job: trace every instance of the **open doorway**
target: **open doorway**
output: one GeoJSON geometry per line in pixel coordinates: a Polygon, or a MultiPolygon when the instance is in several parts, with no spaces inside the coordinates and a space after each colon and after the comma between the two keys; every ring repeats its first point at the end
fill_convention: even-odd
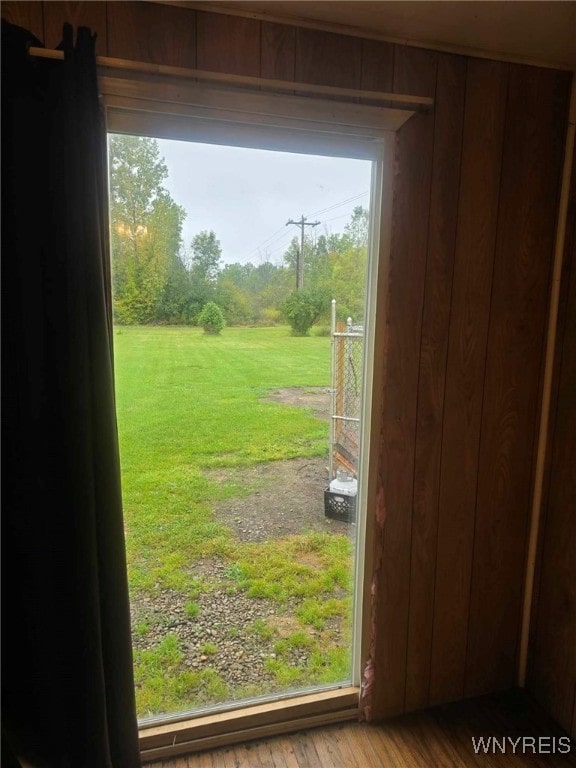
{"type": "Polygon", "coordinates": [[[378,164],[365,159],[319,156],[112,134],[109,140],[116,375],[138,714],[142,722],[273,697],[359,684],[360,600],[358,575],[362,568],[366,465],[363,447],[363,425],[368,423],[365,373],[370,351],[369,302],[374,266],[370,259],[370,235],[375,226],[370,208],[378,164]]]}

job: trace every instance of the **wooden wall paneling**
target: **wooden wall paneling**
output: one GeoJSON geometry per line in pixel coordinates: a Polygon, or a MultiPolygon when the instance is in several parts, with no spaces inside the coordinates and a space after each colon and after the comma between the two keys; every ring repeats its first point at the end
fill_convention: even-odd
{"type": "Polygon", "coordinates": [[[197,11],[197,67],[203,70],[232,73],[237,75],[260,76],[260,21],[253,19],[229,16],[201,11],[197,11]]]}
{"type": "MultiPolygon", "coordinates": [[[[564,121],[567,75],[553,71],[514,66],[507,112],[506,91],[509,65],[448,55],[320,31],[148,2],[68,3],[3,2],[2,15],[54,44],[63,15],[96,28],[109,56],[183,67],[436,97],[435,110],[412,117],[397,136],[389,285],[387,364],[379,473],[385,504],[376,624],[374,717],[378,717],[511,684],[515,661],[532,456],[537,412],[538,386],[564,121]],[[503,128],[506,111],[505,169],[501,180],[503,128]],[[108,18],[102,29],[103,6],[108,18]]],[[[562,592],[550,600],[559,573],[545,570],[556,559],[565,568],[568,535],[564,515],[571,500],[568,477],[573,456],[556,447],[549,509],[560,510],[545,528],[545,555],[541,577],[542,598],[534,658],[543,667],[555,656],[562,671],[568,663],[551,628],[573,593],[562,592]]],[[[561,715],[566,721],[569,696],[551,670],[533,674],[545,697],[562,700],[561,715]]]]}
{"type": "MultiPolygon", "coordinates": [[[[527,675],[529,675],[532,638],[536,623],[542,562],[542,533],[546,527],[546,515],[550,492],[555,417],[558,404],[558,385],[562,360],[562,343],[567,317],[572,247],[576,236],[576,155],[572,160],[571,174],[565,228],[565,239],[559,290],[554,355],[552,366],[552,379],[550,396],[548,433],[545,451],[538,537],[532,589],[532,600],[530,620],[530,635],[528,653],[527,675]]],[[[530,507],[533,508],[536,466],[539,448],[539,441],[537,438],[534,442],[533,465],[533,474],[531,480],[531,490],[530,507]]],[[[544,339],[538,399],[539,404],[542,400],[546,363],[546,339],[544,339]]],[[[546,312],[549,317],[550,303],[546,312]]]]}
{"type": "Polygon", "coordinates": [[[457,56],[439,55],[435,101],[434,146],[426,274],[422,326],[414,471],[414,492],[411,545],[410,598],[405,707],[408,712],[428,705],[433,621],[442,430],[446,365],[457,219],[466,74],[466,59],[457,56]]]}
{"type": "Polygon", "coordinates": [[[435,97],[436,71],[439,54],[425,49],[413,48],[400,45],[394,45],[394,56],[393,93],[435,97]]]}
{"type": "Polygon", "coordinates": [[[111,57],[186,68],[196,68],[196,12],[189,9],[146,2],[107,2],[108,22],[108,55],[111,57]]]}
{"type": "Polygon", "coordinates": [[[44,41],[43,2],[17,2],[13,0],[4,0],[0,7],[1,17],[5,19],[11,23],[24,28],[29,31],[40,41],[44,41]]]}
{"type": "Polygon", "coordinates": [[[558,371],[554,417],[551,416],[551,426],[549,488],[541,522],[538,578],[535,584],[534,605],[527,682],[528,690],[571,735],[576,738],[576,540],[574,532],[576,520],[576,401],[574,397],[576,390],[576,156],[573,162],[571,188],[566,235],[566,244],[563,283],[567,290],[560,307],[557,346],[558,371]]]}
{"type": "MultiPolygon", "coordinates": [[[[532,598],[530,625],[530,638],[528,652],[527,677],[527,687],[531,690],[531,681],[534,641],[537,633],[540,586],[543,563],[543,542],[547,521],[547,512],[550,499],[555,429],[558,407],[559,385],[563,352],[563,343],[568,315],[568,301],[570,297],[570,281],[574,250],[576,246],[576,154],[572,161],[572,168],[566,222],[564,251],[560,285],[555,348],[550,401],[548,439],[545,451],[545,461],[542,496],[532,598]]],[[[539,400],[542,395],[539,390],[539,400]]],[[[535,441],[536,447],[539,441],[535,441]]],[[[531,497],[531,507],[533,502],[531,497]]]]}
{"type": "Polygon", "coordinates": [[[261,22],[261,56],[260,73],[263,78],[291,81],[295,80],[295,57],[296,31],[294,27],[268,22],[261,22]]]}
{"type": "Polygon", "coordinates": [[[569,732],[573,740],[576,740],[576,686],[574,686],[573,709],[572,723],[569,732]]]}
{"type": "Polygon", "coordinates": [[[371,40],[362,40],[361,77],[361,83],[360,87],[364,90],[374,90],[384,92],[392,92],[393,86],[394,60],[394,44],[371,40]]]}
{"type": "Polygon", "coordinates": [[[506,120],[499,217],[488,347],[480,450],[465,694],[469,696],[512,686],[515,680],[521,611],[534,439],[536,435],[539,380],[551,266],[553,258],[559,188],[566,122],[566,109],[569,80],[565,73],[511,64],[506,120]]]}
{"type": "Polygon", "coordinates": [[[458,217],[445,390],[439,497],[436,573],[430,677],[430,703],[441,703],[462,697],[464,680],[477,480],[477,468],[482,405],[484,372],[497,222],[508,65],[484,60],[469,59],[467,70],[466,93],[458,217]]]}
{"type": "Polygon", "coordinates": [[[567,731],[571,732],[575,704],[576,680],[576,545],[575,523],[576,469],[576,262],[572,262],[569,307],[569,319],[564,340],[557,416],[554,434],[552,480],[546,526],[543,532],[543,556],[537,619],[537,631],[533,647],[529,685],[536,698],[567,731]]]}
{"type": "Polygon", "coordinates": [[[88,26],[92,32],[97,34],[96,45],[96,55],[107,56],[107,15],[106,2],[43,2],[45,46],[49,48],[55,48],[61,43],[63,24],[68,21],[76,29],[80,26],[88,26]]]}
{"type": "Polygon", "coordinates": [[[362,44],[361,39],[312,29],[298,28],[296,32],[296,60],[295,77],[296,81],[324,85],[352,88],[360,88],[361,73],[362,44]]]}
{"type": "MultiPolygon", "coordinates": [[[[427,248],[434,131],[434,112],[413,116],[397,134],[393,192],[392,237],[388,278],[387,352],[379,474],[385,516],[383,528],[377,532],[376,541],[382,540],[382,546],[375,559],[380,565],[376,603],[374,607],[375,643],[373,650],[376,681],[372,709],[375,719],[404,711],[407,638],[409,603],[410,544],[412,513],[414,450],[421,330],[427,248]]],[[[416,49],[397,49],[395,54],[394,91],[435,96],[437,55],[416,49]]]]}

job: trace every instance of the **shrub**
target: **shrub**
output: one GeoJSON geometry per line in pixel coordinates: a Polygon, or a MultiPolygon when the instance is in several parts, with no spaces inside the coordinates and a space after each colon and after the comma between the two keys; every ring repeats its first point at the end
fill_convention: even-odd
{"type": "Polygon", "coordinates": [[[261,324],[265,326],[274,326],[279,322],[281,314],[279,310],[273,307],[265,307],[261,312],[261,324]]]}
{"type": "Polygon", "coordinates": [[[205,333],[216,335],[220,333],[224,327],[225,323],[223,315],[218,305],[213,302],[208,302],[203,308],[198,318],[198,324],[203,328],[205,333]]]}
{"type": "Polygon", "coordinates": [[[283,309],[285,316],[291,326],[293,335],[302,336],[306,336],[314,322],[321,316],[326,304],[325,297],[319,292],[313,289],[302,289],[297,291],[293,291],[285,301],[283,309]]]}

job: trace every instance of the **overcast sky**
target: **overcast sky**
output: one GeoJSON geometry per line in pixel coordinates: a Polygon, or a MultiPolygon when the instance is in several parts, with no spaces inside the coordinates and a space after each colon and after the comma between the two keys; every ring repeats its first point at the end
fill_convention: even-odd
{"type": "Polygon", "coordinates": [[[268,259],[278,264],[293,236],[300,236],[300,228],[293,225],[286,226],[287,219],[298,219],[303,214],[311,220],[323,222],[313,230],[317,234],[342,231],[356,205],[368,207],[371,165],[370,161],[314,156],[158,139],[160,154],[164,157],[169,173],[165,185],[176,202],[188,212],[183,231],[184,243],[188,249],[194,235],[202,230],[214,230],[221,243],[224,263],[251,261],[256,264],[268,259]]]}

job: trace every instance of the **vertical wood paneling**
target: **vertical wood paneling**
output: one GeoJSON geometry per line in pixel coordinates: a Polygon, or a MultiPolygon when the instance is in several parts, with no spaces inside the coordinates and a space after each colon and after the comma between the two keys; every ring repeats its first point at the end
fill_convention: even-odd
{"type": "MultiPolygon", "coordinates": [[[[376,611],[376,644],[375,661],[378,684],[375,688],[373,709],[380,717],[401,712],[404,708],[409,602],[410,558],[418,375],[427,248],[434,130],[434,113],[418,114],[403,126],[397,137],[393,202],[392,238],[388,282],[388,333],[379,475],[384,499],[385,517],[382,534],[382,551],[378,554],[381,563],[376,611]]],[[[394,91],[435,95],[437,55],[422,50],[397,48],[395,55],[394,91]]]]}
{"type": "Polygon", "coordinates": [[[188,9],[143,2],[107,2],[108,22],[108,54],[112,57],[190,68],[196,68],[196,45],[195,12],[188,9]]]}
{"type": "MultiPolygon", "coordinates": [[[[569,194],[563,259],[558,302],[558,316],[553,367],[552,390],[550,394],[549,425],[545,460],[539,535],[534,576],[530,622],[530,644],[528,650],[527,681],[526,686],[537,699],[538,691],[534,681],[534,672],[538,673],[540,664],[536,659],[535,649],[538,632],[541,581],[544,567],[549,568],[549,563],[543,559],[544,551],[543,541],[546,537],[547,521],[547,513],[553,488],[552,481],[557,482],[555,474],[557,470],[556,455],[555,433],[558,416],[559,393],[564,352],[563,347],[566,326],[569,321],[569,300],[571,300],[570,281],[576,243],[576,155],[572,163],[572,175],[569,194]]],[[[554,666],[547,653],[544,653],[545,663],[554,666]]],[[[576,635],[573,644],[576,646],[576,635]]],[[[571,306],[570,313],[575,310],[571,306]]]]}
{"type": "MultiPolygon", "coordinates": [[[[515,666],[539,380],[567,92],[565,74],[529,67],[511,67],[510,100],[506,108],[508,64],[468,59],[327,32],[147,2],[44,3],[3,2],[2,15],[55,46],[63,19],[93,27],[110,56],[161,64],[329,85],[435,96],[435,109],[412,118],[397,135],[391,249],[388,279],[387,358],[379,474],[386,519],[377,531],[380,590],[375,603],[375,716],[382,716],[508,685],[515,666]]],[[[549,509],[545,524],[531,679],[552,713],[566,724],[575,717],[570,646],[574,626],[574,554],[570,547],[574,501],[574,325],[567,329],[554,440],[549,509]]]]}
{"type": "Polygon", "coordinates": [[[439,488],[445,377],[459,191],[460,167],[466,72],[466,61],[461,57],[441,55],[439,59],[435,103],[434,148],[430,207],[429,234],[421,344],[416,431],[410,584],[410,601],[405,707],[408,711],[428,705],[432,637],[437,539],[439,488]]]}
{"type": "Polygon", "coordinates": [[[359,88],[361,79],[361,59],[362,43],[360,39],[332,33],[309,29],[297,28],[296,33],[296,62],[295,77],[297,81],[325,85],[353,88],[359,88]]]}
{"type": "Polygon", "coordinates": [[[56,48],[62,40],[62,29],[65,22],[72,24],[75,29],[81,26],[88,26],[91,31],[97,33],[96,46],[96,55],[107,55],[107,35],[106,2],[45,2],[43,6],[45,45],[50,48],[56,48]]]}
{"type": "Polygon", "coordinates": [[[436,575],[430,692],[432,703],[458,698],[463,694],[477,478],[477,469],[486,346],[498,209],[504,112],[506,96],[507,66],[496,62],[468,60],[465,114],[455,259],[445,392],[440,483],[436,575]]]}
{"type": "Polygon", "coordinates": [[[260,22],[253,19],[197,11],[197,60],[199,69],[221,72],[227,72],[241,75],[260,76],[260,22]]]}
{"type": "MultiPolygon", "coordinates": [[[[393,92],[414,95],[435,97],[436,71],[439,54],[424,49],[414,48],[398,45],[394,45],[394,63],[393,92]]],[[[431,117],[432,112],[425,115],[420,115],[415,118],[418,123],[420,117],[431,117]]],[[[414,124],[414,119],[409,122],[414,124]]]]}
{"type": "Polygon", "coordinates": [[[384,92],[391,92],[393,87],[394,45],[386,42],[367,40],[362,40],[362,54],[361,87],[364,90],[376,90],[384,92]]]}
{"type": "Polygon", "coordinates": [[[560,291],[550,411],[550,424],[537,561],[535,573],[531,622],[531,639],[528,658],[527,689],[576,739],[576,576],[576,538],[572,533],[576,524],[576,420],[574,393],[576,386],[576,154],[572,160],[572,172],[566,224],[565,246],[560,291]]]}
{"type": "MultiPolygon", "coordinates": [[[[559,384],[563,353],[563,341],[568,315],[568,303],[570,296],[570,281],[573,250],[575,246],[576,232],[576,156],[572,162],[572,170],[566,220],[564,250],[559,289],[555,347],[552,368],[552,379],[550,397],[548,438],[545,450],[540,521],[535,564],[530,625],[530,636],[536,629],[539,600],[539,592],[542,572],[543,540],[546,527],[546,517],[551,492],[552,468],[554,453],[555,422],[558,406],[559,384]]],[[[544,372],[547,361],[543,353],[540,379],[539,400],[542,396],[544,372]]],[[[538,440],[535,440],[535,450],[533,459],[534,471],[538,453],[538,440]]],[[[528,653],[528,674],[530,670],[530,647],[528,653]]],[[[532,509],[533,498],[529,501],[532,509]]]]}
{"type": "Polygon", "coordinates": [[[6,0],[2,2],[0,7],[1,17],[14,24],[28,30],[40,41],[44,42],[43,8],[41,2],[19,2],[12,0],[6,0]]]}
{"type": "Polygon", "coordinates": [[[527,525],[529,513],[531,466],[537,419],[539,377],[553,252],[566,112],[567,78],[563,73],[513,65],[510,69],[510,84],[506,117],[499,218],[488,345],[479,465],[476,521],[465,693],[469,695],[507,687],[514,684],[523,583],[527,525]]]}
{"type": "Polygon", "coordinates": [[[290,81],[294,80],[295,68],[295,57],[296,31],[293,27],[269,22],[262,22],[261,35],[261,69],[260,73],[263,78],[278,79],[290,81]]]}
{"type": "Polygon", "coordinates": [[[530,662],[529,688],[536,698],[559,723],[576,738],[573,728],[576,686],[576,475],[576,239],[573,246],[568,305],[568,317],[564,337],[552,455],[551,487],[545,525],[542,531],[542,566],[533,645],[530,662]]]}

